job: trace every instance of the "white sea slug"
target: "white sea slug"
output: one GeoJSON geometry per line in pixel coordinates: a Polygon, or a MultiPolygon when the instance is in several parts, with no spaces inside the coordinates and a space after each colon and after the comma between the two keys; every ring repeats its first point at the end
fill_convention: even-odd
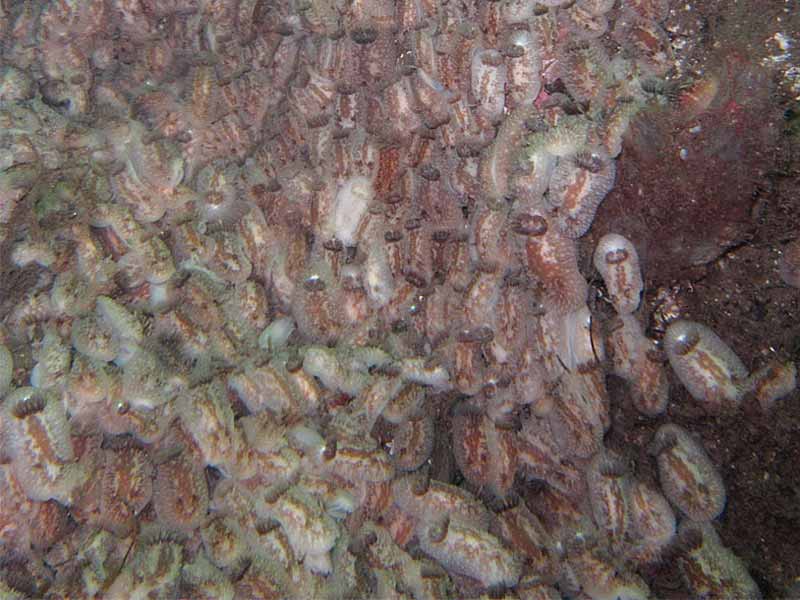
{"type": "Polygon", "coordinates": [[[375,243],[368,251],[366,261],[364,274],[366,283],[366,290],[369,297],[376,307],[381,307],[386,305],[394,296],[394,280],[389,261],[389,256],[384,246],[375,243]]]}
{"type": "Polygon", "coordinates": [[[629,240],[619,234],[607,234],[599,241],[594,256],[594,265],[603,278],[613,304],[619,314],[630,314],[636,311],[639,305],[643,288],[643,283],[639,261],[635,248],[629,240]]]}
{"type": "Polygon", "coordinates": [[[738,404],[745,391],[744,381],[748,373],[746,367],[732,349],[709,328],[702,324],[686,320],[679,320],[672,323],[667,329],[664,341],[664,346],[671,366],[682,383],[694,398],[713,410],[717,410],[724,404],[738,404]]]}
{"type": "Polygon", "coordinates": [[[346,247],[353,247],[357,245],[361,226],[370,204],[374,197],[374,191],[371,181],[365,177],[356,176],[350,178],[338,189],[333,210],[328,225],[328,231],[330,235],[338,240],[346,247]]]}

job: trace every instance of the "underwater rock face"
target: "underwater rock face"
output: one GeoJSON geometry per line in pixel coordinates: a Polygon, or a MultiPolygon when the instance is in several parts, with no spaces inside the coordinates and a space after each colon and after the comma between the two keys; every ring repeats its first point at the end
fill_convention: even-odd
{"type": "MultiPolygon", "coordinates": [[[[756,30],[738,21],[735,10],[718,32],[719,40],[706,58],[705,70],[686,80],[649,80],[643,85],[651,95],[669,99],[670,109],[663,105],[634,114],[625,133],[625,160],[619,162],[615,187],[599,211],[595,233],[618,232],[633,241],[658,286],[678,279],[697,276],[704,267],[729,251],[751,239],[755,228],[756,199],[771,185],[768,178],[777,158],[782,126],[780,112],[774,104],[776,82],[752,55],[756,30]]],[[[670,19],[665,26],[685,39],[701,34],[696,19],[670,19]]],[[[778,2],[768,7],[781,13],[778,2]]]]}
{"type": "MultiPolygon", "coordinates": [[[[654,457],[638,469],[604,441],[614,422],[606,376],[620,377],[643,420],[665,414],[670,398],[667,359],[699,405],[745,404],[752,394],[766,410],[796,388],[796,368],[785,361],[750,373],[741,361],[720,376],[705,347],[716,333],[675,313],[664,317],[664,343],[650,332],[642,297],[649,270],[706,263],[741,232],[712,230],[712,250],[698,249],[684,238],[671,238],[673,254],[653,251],[661,238],[603,215],[606,196],[644,165],[651,182],[668,172],[657,151],[670,126],[702,120],[712,179],[749,149],[750,137],[723,144],[753,118],[739,89],[753,73],[733,63],[689,87],[673,90],[674,50],[664,23],[670,8],[666,0],[397,0],[47,0],[0,4],[0,249],[4,263],[0,293],[0,477],[0,591],[15,596],[279,598],[648,597],[647,573],[678,542],[688,591],[705,590],[691,575],[720,576],[713,593],[760,595],[744,566],[717,538],[711,523],[725,506],[725,483],[700,443],[677,425],[664,424],[649,447],[654,457]],[[592,243],[596,273],[585,266],[579,244],[592,243]],[[727,392],[714,395],[696,379],[724,381],[727,392]],[[687,322],[698,339],[671,342],[687,322]],[[721,114],[738,116],[728,130],[712,125],[721,114]]],[[[676,228],[696,215],[677,204],[676,228]]],[[[725,218],[744,221],[738,196],[725,218]]],[[[783,276],[789,283],[794,264],[788,251],[783,276]]],[[[697,210],[719,212],[717,196],[697,210]]]]}

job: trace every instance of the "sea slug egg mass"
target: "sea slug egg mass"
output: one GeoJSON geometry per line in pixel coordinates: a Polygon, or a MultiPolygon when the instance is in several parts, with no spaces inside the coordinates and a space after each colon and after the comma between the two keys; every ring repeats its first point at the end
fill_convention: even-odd
{"type": "MultiPolygon", "coordinates": [[[[654,579],[644,579],[676,543],[676,521],[699,546],[680,555],[686,573],[700,560],[712,579],[733,560],[712,531],[725,503],[724,481],[699,441],[677,425],[662,423],[672,401],[666,359],[689,394],[709,409],[738,404],[750,392],[767,408],[796,386],[796,370],[790,362],[749,373],[742,362],[707,326],[681,319],[653,334],[643,297],[648,262],[622,234],[591,231],[596,215],[620,176],[622,141],[634,114],[669,102],[650,91],[672,66],[666,0],[82,0],[0,1],[0,248],[9,253],[0,284],[0,593],[3,597],[260,598],[647,598],[654,579]],[[660,428],[646,457],[641,439],[616,435],[619,394],[638,411],[642,427],[660,428]],[[624,379],[621,395],[606,387],[608,374],[624,379]],[[591,261],[584,245],[601,234],[591,261]]],[[[713,591],[752,590],[746,570],[713,591]]],[[[797,250],[788,246],[782,274],[793,285],[797,250]]]]}

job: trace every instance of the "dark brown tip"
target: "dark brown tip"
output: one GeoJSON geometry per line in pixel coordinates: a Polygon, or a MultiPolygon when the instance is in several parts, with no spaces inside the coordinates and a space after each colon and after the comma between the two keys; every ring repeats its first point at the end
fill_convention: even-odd
{"type": "Polygon", "coordinates": [[[424,495],[428,492],[430,485],[430,476],[427,471],[419,474],[415,478],[412,484],[411,490],[414,495],[418,497],[424,495]]]}
{"type": "Polygon", "coordinates": [[[311,129],[315,129],[323,127],[329,123],[331,119],[330,115],[326,113],[320,113],[312,116],[307,119],[307,126],[311,129]]]}
{"type": "Polygon", "coordinates": [[[541,133],[549,130],[550,128],[547,122],[542,116],[538,115],[533,115],[524,120],[524,125],[527,131],[531,133],[541,133]]]}
{"type": "Polygon", "coordinates": [[[664,452],[669,451],[676,446],[678,442],[677,437],[674,433],[667,433],[660,436],[657,436],[649,446],[648,449],[650,455],[657,456],[664,452]]]}
{"type": "Polygon", "coordinates": [[[162,544],[173,544],[181,546],[186,542],[186,538],[180,533],[176,531],[169,531],[160,529],[156,529],[142,534],[139,537],[138,544],[142,547],[150,547],[162,544]]]}
{"type": "Polygon", "coordinates": [[[513,215],[510,222],[511,230],[518,235],[531,236],[540,236],[545,234],[549,228],[546,219],[540,215],[532,215],[524,213],[513,215]]]}
{"type": "Polygon", "coordinates": [[[437,230],[433,232],[432,237],[433,241],[439,243],[446,243],[450,236],[450,230],[437,230]]]}
{"type": "Polygon", "coordinates": [[[43,411],[46,405],[46,399],[37,393],[35,395],[20,401],[13,407],[12,414],[19,419],[23,419],[27,417],[43,411]]]}
{"type": "Polygon", "coordinates": [[[429,181],[438,181],[440,178],[440,173],[439,169],[428,163],[422,165],[418,168],[418,172],[421,177],[429,181]]]}
{"type": "Polygon", "coordinates": [[[384,241],[391,243],[395,243],[401,241],[403,238],[403,233],[398,230],[389,230],[384,233],[384,241]]]}
{"type": "Polygon", "coordinates": [[[412,231],[420,228],[422,224],[421,219],[417,218],[411,218],[405,221],[404,227],[408,231],[412,231]]]}
{"type": "Polygon", "coordinates": [[[482,344],[491,342],[494,338],[494,333],[491,327],[485,325],[460,331],[457,338],[459,342],[470,343],[480,343],[482,344]]]}
{"type": "Polygon", "coordinates": [[[303,285],[304,289],[310,292],[320,292],[326,290],[326,284],[324,280],[317,275],[313,275],[303,280],[303,285]]]}
{"type": "Polygon", "coordinates": [[[351,39],[356,43],[360,45],[367,45],[372,43],[378,38],[378,32],[374,28],[366,27],[362,27],[350,31],[351,39]]]}
{"type": "Polygon", "coordinates": [[[393,322],[392,325],[392,332],[396,334],[401,334],[407,331],[409,325],[407,319],[400,319],[393,322]]]}
{"type": "Polygon", "coordinates": [[[302,368],[303,363],[303,359],[297,354],[292,354],[287,358],[285,366],[286,370],[290,373],[294,373],[298,371],[302,368]]]}
{"type": "Polygon", "coordinates": [[[624,464],[619,460],[612,458],[605,458],[598,467],[598,471],[602,477],[610,479],[618,479],[624,476],[626,472],[624,464]]]}
{"type": "Polygon", "coordinates": [[[290,484],[288,481],[273,485],[263,494],[262,498],[266,504],[273,504],[278,501],[281,496],[290,488],[290,484]]]}
{"type": "Polygon", "coordinates": [[[255,525],[257,535],[265,535],[278,528],[280,523],[274,519],[259,519],[255,525]]]}
{"type": "Polygon", "coordinates": [[[283,37],[291,37],[294,33],[293,27],[288,23],[279,23],[274,27],[274,32],[283,37]]]}
{"type": "Polygon", "coordinates": [[[619,264],[623,262],[628,259],[629,255],[626,249],[620,248],[607,252],[605,256],[605,262],[608,264],[619,264]]]}
{"type": "Polygon", "coordinates": [[[447,573],[438,564],[426,562],[420,567],[420,577],[424,579],[438,579],[446,577],[447,573]]]}
{"type": "Polygon", "coordinates": [[[471,158],[476,157],[480,155],[481,149],[477,144],[467,142],[463,142],[456,146],[456,152],[460,158],[471,158]]]}
{"type": "Polygon", "coordinates": [[[497,393],[497,387],[495,383],[490,382],[486,384],[481,388],[481,392],[484,397],[488,399],[494,398],[497,393]]]}
{"type": "Polygon", "coordinates": [[[343,246],[342,242],[335,238],[331,238],[333,239],[328,240],[323,243],[323,248],[329,251],[336,252],[340,252],[343,250],[343,246]]]}
{"type": "Polygon", "coordinates": [[[690,527],[683,530],[679,535],[677,542],[677,549],[681,552],[687,554],[694,552],[702,548],[704,540],[702,531],[696,527],[690,527]]]}
{"type": "Polygon", "coordinates": [[[403,232],[398,229],[391,229],[383,234],[383,239],[392,244],[399,241],[403,239],[403,232]]]}
{"type": "Polygon", "coordinates": [[[427,287],[428,281],[426,277],[420,273],[410,269],[407,269],[404,274],[405,280],[409,283],[415,287],[419,288],[423,288],[427,287]]]}
{"type": "Polygon", "coordinates": [[[327,461],[329,461],[336,457],[338,445],[336,438],[329,438],[326,442],[325,448],[322,453],[323,458],[327,461]]]}
{"type": "Polygon", "coordinates": [[[690,353],[698,344],[700,340],[700,336],[698,332],[692,330],[680,339],[676,340],[673,350],[677,355],[684,356],[690,353]]]}
{"type": "Polygon", "coordinates": [[[187,144],[193,140],[192,136],[190,132],[186,131],[181,131],[176,135],[174,139],[178,142],[183,144],[187,144]]]}
{"type": "MultiPolygon", "coordinates": [[[[353,83],[347,82],[338,82],[336,85],[336,91],[340,94],[344,96],[348,96],[353,94],[357,91],[357,87],[353,83]]],[[[349,134],[349,130],[346,135],[345,135],[341,137],[345,137],[349,134]]]]}
{"type": "Polygon", "coordinates": [[[389,193],[384,196],[383,200],[385,204],[393,205],[398,204],[404,201],[406,197],[402,194],[398,193],[389,193]]]}
{"type": "Polygon", "coordinates": [[[430,370],[436,369],[442,367],[442,362],[439,356],[434,355],[430,355],[425,358],[423,365],[425,369],[430,370]]]}
{"type": "Polygon", "coordinates": [[[651,348],[646,351],[645,355],[648,361],[658,364],[663,364],[667,362],[667,358],[665,353],[661,349],[655,348],[651,348]]]}
{"type": "Polygon", "coordinates": [[[377,542],[377,535],[373,530],[363,535],[358,536],[352,540],[348,545],[348,551],[355,556],[360,556],[364,554],[368,548],[377,542]]]}
{"type": "Polygon", "coordinates": [[[603,169],[604,163],[603,159],[599,154],[588,152],[579,152],[574,159],[576,165],[580,168],[594,174],[598,173],[603,169]]]}
{"type": "Polygon", "coordinates": [[[624,328],[624,323],[621,318],[617,315],[612,318],[608,323],[606,327],[607,333],[610,335],[624,328]]]}
{"type": "Polygon", "coordinates": [[[480,59],[483,65],[494,67],[498,67],[503,64],[503,57],[501,53],[493,50],[489,50],[481,54],[480,59]]]}
{"type": "Polygon", "coordinates": [[[498,419],[494,422],[495,428],[502,431],[515,432],[519,432],[522,428],[522,424],[519,418],[511,413],[498,419]]]}
{"type": "Polygon", "coordinates": [[[501,52],[505,58],[520,58],[524,56],[525,52],[523,47],[516,44],[508,44],[501,48],[501,52]]]}

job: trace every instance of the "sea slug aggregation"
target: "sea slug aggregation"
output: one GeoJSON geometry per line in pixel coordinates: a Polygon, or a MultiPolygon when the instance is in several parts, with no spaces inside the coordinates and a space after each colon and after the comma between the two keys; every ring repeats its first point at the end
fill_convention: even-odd
{"type": "MultiPolygon", "coordinates": [[[[668,563],[678,578],[672,597],[761,598],[759,583],[714,529],[726,506],[726,481],[697,434],[670,418],[676,394],[711,416],[796,402],[796,366],[785,356],[747,365],[721,332],[662,302],[658,328],[647,295],[648,258],[626,232],[604,229],[586,252],[594,221],[617,181],[627,145],[657,138],[664,122],[690,128],[710,112],[730,111],[744,77],[722,67],[692,84],[676,74],[678,35],[665,24],[675,6],[666,0],[47,0],[0,3],[0,278],[0,596],[11,598],[594,598],[650,598],[664,592],[654,573],[668,563]],[[623,401],[653,433],[622,449],[607,442],[623,401]]],[[[775,275],[789,286],[800,286],[798,241],[787,245],[775,275]]]]}

